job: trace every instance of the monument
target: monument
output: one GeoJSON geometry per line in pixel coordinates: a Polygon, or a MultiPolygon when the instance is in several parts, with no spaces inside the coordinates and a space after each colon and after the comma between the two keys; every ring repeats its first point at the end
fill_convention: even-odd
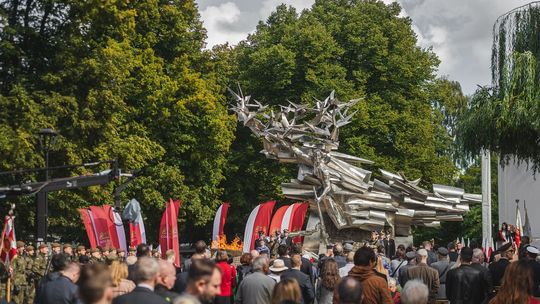
{"type": "Polygon", "coordinates": [[[385,230],[396,236],[410,236],[412,225],[432,227],[439,225],[441,221],[462,221],[471,203],[481,203],[481,195],[465,193],[463,189],[444,185],[433,184],[432,191],[419,187],[420,179],[410,181],[403,174],[380,170],[380,179],[373,178],[372,173],[361,166],[374,163],[369,160],[338,152],[339,142],[339,129],[350,122],[355,113],[348,113],[358,100],[342,102],[336,99],[333,92],[325,100],[317,100],[313,107],[288,102],[276,112],[248,96],[231,91],[236,100],[232,108],[237,115],[238,120],[251,129],[254,135],[262,140],[264,148],[261,152],[268,158],[284,163],[292,163],[298,165],[298,175],[289,182],[282,184],[283,195],[290,199],[310,202],[311,211],[307,226],[308,231],[304,246],[313,249],[320,246],[319,251],[329,243],[351,238],[357,240],[374,230],[385,230]]]}

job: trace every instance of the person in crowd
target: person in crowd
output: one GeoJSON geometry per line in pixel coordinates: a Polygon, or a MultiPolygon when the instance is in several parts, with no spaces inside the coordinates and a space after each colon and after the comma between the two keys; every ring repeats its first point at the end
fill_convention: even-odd
{"type": "Polygon", "coordinates": [[[158,261],[155,259],[146,255],[147,256],[140,256],[134,266],[133,275],[135,282],[137,285],[131,292],[114,298],[113,303],[116,304],[128,304],[135,303],[144,304],[148,303],[161,304],[167,303],[162,297],[154,293],[154,291],[160,271],[160,267],[158,261]]]}
{"type": "Polygon", "coordinates": [[[261,230],[261,231],[258,232],[258,237],[255,241],[254,243],[255,245],[255,249],[258,250],[258,249],[261,245],[260,241],[264,241],[265,246],[268,241],[267,237],[265,236],[265,232],[261,230]]]}
{"type": "Polygon", "coordinates": [[[42,303],[42,301],[45,297],[44,294],[45,286],[49,283],[58,279],[62,275],[62,271],[64,271],[67,266],[69,262],[67,258],[64,254],[54,254],[51,258],[47,265],[46,269],[45,274],[38,283],[36,289],[36,303],[42,303]]]}
{"type": "Polygon", "coordinates": [[[221,284],[222,278],[220,268],[212,261],[208,259],[197,259],[192,262],[188,275],[187,287],[184,293],[195,298],[202,303],[212,303],[221,290],[221,284]]]}
{"type": "Polygon", "coordinates": [[[71,244],[70,244],[67,243],[63,245],[63,253],[68,257],[70,261],[76,261],[73,253],[73,249],[71,244]]]}
{"type": "Polygon", "coordinates": [[[297,280],[298,283],[302,292],[302,303],[308,304],[313,303],[315,297],[314,288],[309,276],[302,272],[300,270],[302,263],[300,254],[295,253],[291,257],[291,268],[283,272],[281,276],[281,279],[291,278],[297,280]]]}
{"type": "Polygon", "coordinates": [[[39,296],[39,285],[41,281],[47,274],[49,265],[48,261],[49,261],[49,253],[48,249],[47,244],[44,243],[39,245],[37,254],[33,262],[31,272],[34,279],[35,286],[36,292],[39,296]]]}
{"type": "Polygon", "coordinates": [[[243,253],[241,257],[240,258],[240,265],[238,265],[236,269],[238,285],[239,285],[244,278],[249,274],[252,272],[251,261],[252,263],[252,258],[250,254],[248,253],[243,253]]]}
{"type": "Polygon", "coordinates": [[[111,274],[108,267],[103,264],[94,264],[92,265],[88,265],[82,268],[79,280],[79,296],[83,303],[88,304],[108,304],[112,303],[114,297],[113,295],[113,291],[111,274]]]}
{"type": "Polygon", "coordinates": [[[456,250],[456,244],[453,242],[451,242],[447,244],[448,256],[450,262],[456,262],[459,255],[457,251],[456,250]]]}
{"type": "Polygon", "coordinates": [[[128,249],[128,256],[136,256],[136,247],[134,246],[129,246],[128,249]]]}
{"type": "MultiPolygon", "coordinates": [[[[45,283],[42,288],[39,298],[39,302],[42,304],[49,304],[66,303],[71,304],[80,303],[78,296],[78,287],[76,284],[80,275],[80,267],[78,263],[69,261],[59,272],[58,278],[45,283]]],[[[55,256],[60,256],[59,254],[55,256]]]]}
{"type": "Polygon", "coordinates": [[[284,271],[289,269],[289,268],[285,266],[284,262],[280,259],[275,259],[271,267],[269,267],[270,272],[271,272],[268,276],[275,280],[278,284],[280,281],[281,275],[284,271]]]}
{"type": "Polygon", "coordinates": [[[438,255],[438,261],[430,265],[437,271],[440,285],[438,291],[437,295],[437,299],[446,299],[446,278],[449,270],[453,268],[454,262],[449,261],[449,251],[443,247],[439,247],[437,251],[438,255]]]}
{"type": "Polygon", "coordinates": [[[390,267],[391,260],[387,257],[385,253],[386,251],[385,247],[382,245],[378,245],[376,251],[377,249],[377,254],[378,258],[381,262],[381,269],[384,268],[389,275],[391,270],[390,271],[391,265],[390,267]]]}
{"type": "Polygon", "coordinates": [[[427,263],[428,259],[428,251],[425,249],[419,249],[417,252],[416,262],[417,262],[416,266],[407,269],[407,276],[408,280],[419,280],[427,286],[429,290],[429,303],[435,303],[440,285],[439,275],[437,271],[429,266],[427,263]]]}
{"type": "Polygon", "coordinates": [[[350,240],[346,240],[348,241],[344,241],[343,246],[343,254],[346,258],[348,254],[353,251],[354,247],[353,246],[354,241],[350,240]]]}
{"type": "Polygon", "coordinates": [[[407,270],[412,267],[416,265],[416,252],[414,251],[407,251],[405,255],[407,261],[406,265],[402,266],[401,267],[398,271],[398,283],[402,286],[406,285],[405,284],[408,279],[407,274],[407,270]]]}
{"type": "Polygon", "coordinates": [[[76,252],[75,254],[77,258],[81,257],[82,256],[86,256],[86,247],[84,245],[80,245],[76,247],[76,252]]]}
{"type": "Polygon", "coordinates": [[[489,301],[489,304],[505,304],[509,303],[518,304],[539,304],[540,302],[533,297],[533,287],[534,283],[533,278],[533,271],[527,261],[517,261],[508,265],[502,280],[502,284],[500,289],[495,297],[489,301]]]}
{"type": "Polygon", "coordinates": [[[524,258],[523,260],[527,261],[531,267],[533,271],[533,293],[535,297],[540,297],[540,289],[539,291],[540,283],[540,264],[537,260],[538,254],[540,253],[538,249],[536,247],[529,245],[524,248],[525,254],[524,253],[524,258]]]}
{"type": "Polygon", "coordinates": [[[338,266],[336,262],[333,258],[329,258],[331,259],[326,260],[320,273],[320,278],[318,282],[316,290],[317,290],[316,299],[317,297],[317,303],[322,304],[331,304],[333,301],[333,297],[334,291],[339,283],[341,278],[339,275],[339,271],[338,266]]]}
{"type": "Polygon", "coordinates": [[[100,249],[96,248],[92,248],[90,251],[90,259],[89,263],[92,264],[96,263],[100,263],[103,261],[102,256],[100,249]]]}
{"type": "Polygon", "coordinates": [[[253,273],[249,275],[249,279],[244,279],[240,284],[237,290],[235,303],[240,304],[249,304],[253,303],[260,304],[269,304],[271,303],[273,291],[276,284],[276,281],[266,275],[269,267],[268,260],[263,257],[258,257],[252,261],[252,267],[253,273]]]}
{"type": "Polygon", "coordinates": [[[288,247],[290,247],[292,244],[292,239],[289,235],[289,231],[288,229],[284,229],[283,232],[282,237],[280,241],[280,245],[284,245],[288,247]]]}
{"type": "Polygon", "coordinates": [[[338,243],[334,245],[333,250],[333,258],[337,264],[339,269],[345,266],[346,264],[346,258],[343,253],[344,250],[342,244],[338,243]]]}
{"type": "Polygon", "coordinates": [[[401,304],[427,304],[429,300],[429,296],[430,292],[428,286],[419,280],[409,280],[405,285],[401,293],[401,304]]]}
{"type": "Polygon", "coordinates": [[[460,254],[461,265],[457,268],[452,269],[448,272],[446,280],[446,298],[452,303],[461,303],[465,304],[482,303],[487,297],[487,292],[488,288],[485,281],[483,280],[481,271],[471,266],[473,251],[470,247],[463,247],[460,254]]]}
{"type": "Polygon", "coordinates": [[[278,258],[282,260],[283,260],[284,264],[289,268],[291,268],[291,260],[289,254],[289,247],[286,245],[283,244],[278,247],[278,258]]]}
{"type": "Polygon", "coordinates": [[[54,242],[52,243],[51,244],[51,250],[53,255],[58,254],[60,254],[62,251],[61,244],[54,242]]]}
{"type": "Polygon", "coordinates": [[[194,260],[201,259],[205,259],[207,258],[206,253],[206,247],[207,247],[205,242],[201,240],[200,240],[195,243],[195,244],[194,248],[195,252],[191,257],[191,258],[185,260],[184,263],[183,268],[183,272],[189,272],[189,269],[193,261],[194,260]]]}
{"type": "Polygon", "coordinates": [[[401,298],[400,292],[397,289],[397,280],[391,277],[388,280],[388,288],[390,292],[394,304],[400,304],[401,298]]]}
{"type": "Polygon", "coordinates": [[[407,265],[407,261],[405,257],[405,250],[401,248],[397,247],[399,248],[396,251],[396,257],[390,263],[390,267],[389,276],[393,278],[397,279],[401,267],[407,265]]]}
{"type": "Polygon", "coordinates": [[[431,265],[433,263],[437,261],[437,255],[433,250],[433,246],[431,242],[429,241],[424,241],[422,244],[423,248],[427,251],[428,254],[427,265],[431,265]]]}
{"type": "Polygon", "coordinates": [[[223,250],[218,250],[216,254],[216,265],[220,268],[222,276],[220,291],[218,295],[216,295],[214,302],[216,304],[227,304],[231,303],[231,299],[233,294],[233,290],[236,286],[236,268],[228,263],[228,256],[227,251],[223,250]]]}
{"type": "Polygon", "coordinates": [[[125,261],[126,257],[126,251],[123,249],[118,249],[117,253],[118,255],[119,260],[123,262],[125,261]]]}
{"type": "Polygon", "coordinates": [[[127,280],[128,272],[127,264],[119,261],[113,261],[110,267],[110,272],[112,280],[112,286],[113,298],[131,292],[136,287],[134,281],[127,280]]]}
{"type": "Polygon", "coordinates": [[[302,300],[302,296],[300,287],[297,281],[289,278],[290,279],[285,279],[279,282],[275,287],[272,294],[272,299],[271,303],[276,304],[291,303],[300,304],[302,300]]]}
{"type": "Polygon", "coordinates": [[[334,295],[334,303],[347,304],[357,304],[362,303],[363,296],[363,292],[362,285],[359,281],[351,277],[344,277],[338,285],[334,295]],[[339,299],[338,302],[336,302],[336,299],[339,299]]]}
{"type": "MultiPolygon", "coordinates": [[[[362,304],[392,304],[393,302],[389,292],[386,280],[386,276],[379,273],[374,270],[377,258],[374,250],[365,246],[356,251],[354,258],[355,265],[349,273],[349,277],[356,279],[362,285],[363,297],[362,304]]],[[[339,303],[340,299],[339,297],[340,293],[335,291],[334,296],[334,303],[339,303]]]]}
{"type": "Polygon", "coordinates": [[[299,243],[295,244],[293,244],[290,249],[290,253],[293,254],[297,254],[301,256],[301,262],[302,264],[300,269],[302,272],[310,277],[311,282],[314,282],[312,267],[311,261],[304,257],[302,257],[303,250],[302,249],[302,245],[299,243]]]}
{"type": "Polygon", "coordinates": [[[266,244],[266,239],[264,238],[256,241],[258,245],[256,249],[259,253],[260,254],[266,254],[270,255],[270,249],[266,244]]]}
{"type": "Polygon", "coordinates": [[[175,284],[176,278],[176,270],[173,264],[165,260],[160,259],[158,260],[159,264],[160,270],[157,282],[154,291],[157,295],[161,296],[167,303],[172,303],[176,297],[181,295],[172,291],[171,290],[175,284]]]}
{"type": "MultiPolygon", "coordinates": [[[[170,249],[165,252],[165,260],[167,260],[170,264],[174,265],[174,264],[176,260],[175,251],[172,249],[170,249]]],[[[176,268],[175,266],[175,270],[176,272],[176,268]]]]}
{"type": "Polygon", "coordinates": [[[511,243],[508,243],[499,248],[500,257],[498,261],[494,262],[489,265],[489,270],[491,274],[493,282],[493,286],[501,286],[502,281],[505,271],[509,264],[514,254],[514,250],[512,247],[511,243]]]}
{"type": "Polygon", "coordinates": [[[527,254],[527,247],[530,246],[530,237],[528,236],[522,236],[518,250],[518,255],[519,259],[523,259],[526,258],[527,254]]]}
{"type": "Polygon", "coordinates": [[[277,257],[277,250],[280,244],[279,243],[279,239],[277,233],[279,231],[275,231],[277,232],[271,235],[270,234],[270,239],[268,243],[268,246],[270,250],[270,254],[271,258],[273,258],[277,257]]]}
{"type": "Polygon", "coordinates": [[[347,262],[345,266],[341,268],[339,268],[339,273],[341,278],[346,277],[349,273],[349,272],[354,266],[354,252],[350,252],[347,254],[346,261],[347,262]]]}
{"type": "Polygon", "coordinates": [[[501,230],[499,230],[498,237],[496,242],[497,244],[497,248],[499,248],[503,245],[507,243],[512,243],[514,240],[511,233],[509,226],[505,221],[501,225],[501,230]]]}
{"type": "Polygon", "coordinates": [[[493,291],[493,285],[491,275],[487,267],[484,266],[484,262],[485,256],[483,251],[479,248],[475,248],[473,251],[473,255],[471,263],[471,267],[472,267],[480,271],[481,283],[481,287],[483,290],[484,295],[484,299],[488,299],[493,291]]]}

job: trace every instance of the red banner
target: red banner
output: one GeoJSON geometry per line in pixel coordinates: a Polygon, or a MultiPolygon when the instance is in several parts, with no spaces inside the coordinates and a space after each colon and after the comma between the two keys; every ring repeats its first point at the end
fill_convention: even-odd
{"type": "Polygon", "coordinates": [[[97,246],[95,232],[92,220],[89,214],[89,210],[85,208],[83,209],[78,209],[79,212],[83,221],[87,234],[90,243],[90,247],[92,248],[96,248],[97,246]]]}
{"type": "Polygon", "coordinates": [[[103,209],[97,206],[90,206],[90,212],[91,210],[96,235],[97,245],[101,247],[111,247],[112,244],[107,221],[107,217],[103,209]]]}
{"type": "MultiPolygon", "coordinates": [[[[257,213],[254,219],[252,224],[250,223],[246,226],[246,230],[250,228],[251,225],[251,236],[248,244],[250,244],[249,250],[253,250],[255,247],[255,243],[256,237],[259,231],[263,231],[266,235],[267,234],[273,210],[276,202],[274,201],[269,201],[259,205],[258,208],[257,213]]],[[[246,244],[247,239],[244,239],[244,244],[246,244]]]]}
{"type": "Polygon", "coordinates": [[[104,205],[102,206],[104,213],[105,217],[112,246],[117,249],[121,248],[117,231],[116,226],[114,220],[114,216],[112,207],[109,205],[104,205]]]}
{"type": "MultiPolygon", "coordinates": [[[[297,205],[293,212],[291,219],[290,227],[290,231],[300,231],[302,230],[306,214],[309,207],[309,203],[297,203],[294,205],[297,205]]],[[[298,236],[292,239],[294,243],[300,242],[303,242],[303,236],[298,236]]]]}
{"type": "Polygon", "coordinates": [[[269,234],[271,235],[275,233],[276,231],[280,231],[281,232],[283,218],[289,206],[286,205],[281,207],[277,210],[272,218],[269,230],[269,234]]]}
{"type": "Polygon", "coordinates": [[[177,220],[180,203],[179,201],[174,201],[171,199],[167,205],[162,217],[160,225],[160,233],[159,238],[162,255],[164,259],[166,256],[166,251],[172,249],[175,253],[175,266],[180,267],[180,255],[179,248],[177,220]]]}

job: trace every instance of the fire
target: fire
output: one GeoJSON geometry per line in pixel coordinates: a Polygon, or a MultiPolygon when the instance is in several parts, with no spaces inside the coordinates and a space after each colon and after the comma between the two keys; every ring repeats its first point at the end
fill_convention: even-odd
{"type": "Polygon", "coordinates": [[[243,243],[237,235],[234,239],[233,239],[231,243],[227,244],[227,237],[224,235],[219,235],[217,240],[212,241],[211,248],[214,249],[219,249],[231,251],[242,251],[243,247],[243,243]]]}

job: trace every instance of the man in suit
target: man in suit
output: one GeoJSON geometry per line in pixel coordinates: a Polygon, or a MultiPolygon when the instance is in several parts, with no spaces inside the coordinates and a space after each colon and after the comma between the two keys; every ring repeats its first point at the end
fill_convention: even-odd
{"type": "Polygon", "coordinates": [[[221,290],[221,282],[222,277],[220,268],[212,261],[207,259],[201,259],[197,260],[194,260],[188,273],[188,280],[185,294],[195,298],[202,303],[213,303],[215,296],[219,294],[221,290]]]}
{"type": "Polygon", "coordinates": [[[438,272],[434,269],[428,266],[427,262],[428,260],[428,253],[426,249],[419,249],[417,252],[417,265],[407,269],[407,278],[410,280],[414,280],[416,279],[421,281],[428,286],[429,291],[429,303],[435,303],[436,301],[438,291],[440,284],[438,272]]]}
{"type": "Polygon", "coordinates": [[[292,244],[292,239],[289,235],[289,233],[288,229],[284,229],[283,232],[282,239],[281,237],[280,244],[283,245],[287,245],[285,246],[290,247],[292,244]]]}
{"type": "Polygon", "coordinates": [[[173,264],[166,260],[160,259],[159,261],[160,271],[157,283],[155,287],[155,293],[164,298],[168,303],[172,303],[174,299],[181,295],[170,290],[175,286],[176,278],[176,270],[173,264]]]}
{"type": "Polygon", "coordinates": [[[287,245],[286,245],[283,244],[278,247],[278,258],[284,261],[285,266],[289,268],[291,268],[291,260],[289,256],[289,249],[287,245]]]}
{"type": "MultiPolygon", "coordinates": [[[[312,266],[312,263],[306,258],[302,257],[301,260],[302,265],[301,266],[300,270],[304,273],[310,277],[311,282],[314,282],[312,266]]],[[[297,254],[302,255],[302,251],[303,251],[301,243],[296,243],[298,244],[293,244],[293,245],[290,250],[292,254],[297,254]]]]}
{"type": "Polygon", "coordinates": [[[134,271],[133,273],[135,282],[137,285],[135,289],[131,292],[118,297],[114,299],[113,304],[128,304],[132,303],[147,304],[153,303],[158,304],[166,304],[167,302],[160,296],[153,292],[157,282],[160,270],[159,264],[157,260],[148,256],[144,256],[139,258],[135,264],[134,271]]]}
{"type": "Polygon", "coordinates": [[[272,293],[277,282],[266,274],[269,268],[267,257],[259,256],[252,261],[252,273],[247,275],[241,282],[237,290],[235,302],[237,304],[247,304],[251,303],[264,304],[270,304],[272,299],[272,293]]]}
{"type": "Polygon", "coordinates": [[[514,256],[514,250],[510,242],[498,248],[501,256],[500,259],[496,262],[491,263],[489,266],[489,270],[491,274],[493,282],[493,286],[501,286],[502,279],[504,275],[506,268],[510,263],[510,259],[514,256]]]}
{"type": "Polygon", "coordinates": [[[446,284],[446,277],[449,271],[455,263],[450,261],[448,255],[449,253],[447,249],[443,247],[439,247],[437,251],[438,253],[438,261],[430,265],[433,269],[437,270],[440,282],[440,286],[438,290],[437,299],[446,299],[446,294],[445,290],[446,284]]]}
{"type": "Polygon", "coordinates": [[[288,278],[295,279],[298,283],[301,289],[302,293],[302,303],[307,304],[312,304],[315,298],[314,288],[309,276],[300,271],[302,263],[301,256],[298,254],[293,254],[291,257],[291,264],[292,268],[283,272],[281,276],[281,281],[288,278]]]}
{"type": "Polygon", "coordinates": [[[81,303],[78,297],[78,288],[76,284],[80,275],[80,266],[74,262],[68,262],[64,268],[59,271],[59,275],[55,280],[47,282],[43,286],[40,298],[39,300],[41,304],[72,303],[76,304],[81,303]]]}

